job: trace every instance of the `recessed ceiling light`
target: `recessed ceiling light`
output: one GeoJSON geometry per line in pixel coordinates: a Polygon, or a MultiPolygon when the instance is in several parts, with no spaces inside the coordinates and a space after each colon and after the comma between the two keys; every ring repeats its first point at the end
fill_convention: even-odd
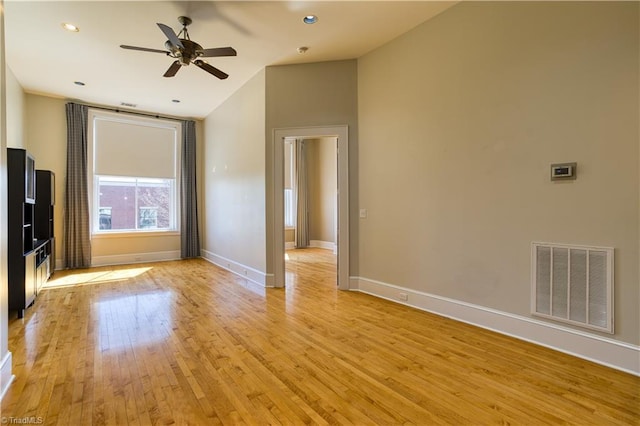
{"type": "Polygon", "coordinates": [[[306,24],[312,24],[316,23],[318,19],[317,16],[313,15],[308,15],[303,18],[303,22],[306,24]]]}
{"type": "Polygon", "coordinates": [[[79,32],[79,28],[76,26],[72,24],[68,23],[63,23],[61,24],[64,29],[71,32],[79,32]]]}
{"type": "Polygon", "coordinates": [[[80,81],[74,81],[74,84],[80,86],[85,86],[85,83],[80,81]]]}

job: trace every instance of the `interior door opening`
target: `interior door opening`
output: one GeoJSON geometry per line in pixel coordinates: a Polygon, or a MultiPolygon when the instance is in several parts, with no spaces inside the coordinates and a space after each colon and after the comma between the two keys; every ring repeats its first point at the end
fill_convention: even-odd
{"type": "MultiPolygon", "coordinates": [[[[343,126],[275,129],[273,136],[274,145],[273,178],[274,222],[272,248],[273,246],[273,283],[275,287],[284,287],[286,282],[285,265],[286,230],[285,221],[285,140],[322,140],[326,143],[332,140],[335,147],[335,197],[335,204],[331,207],[324,206],[322,215],[327,216],[333,207],[331,225],[333,229],[333,237],[336,254],[337,273],[336,271],[338,289],[349,290],[349,191],[348,168],[348,126],[343,126]]],[[[321,240],[314,240],[314,244],[323,244],[321,240]]],[[[326,234],[315,234],[310,231],[309,237],[313,235],[328,235],[326,234]]],[[[323,184],[331,179],[321,179],[323,184]]]]}
{"type": "Polygon", "coordinates": [[[337,285],[337,265],[336,258],[338,251],[338,207],[337,136],[312,138],[298,138],[288,137],[284,139],[284,230],[286,274],[286,285],[293,284],[296,279],[296,274],[310,264],[315,264],[326,273],[333,276],[333,283],[337,285]]]}

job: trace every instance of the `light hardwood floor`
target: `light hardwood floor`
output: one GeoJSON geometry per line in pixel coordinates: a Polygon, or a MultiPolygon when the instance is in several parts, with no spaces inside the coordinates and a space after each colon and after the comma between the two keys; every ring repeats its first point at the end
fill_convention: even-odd
{"type": "Polygon", "coordinates": [[[200,259],[56,273],[50,287],[44,291],[22,319],[10,321],[9,340],[16,380],[2,402],[2,417],[21,419],[32,416],[50,425],[78,425],[353,424],[456,424],[526,424],[566,424],[589,425],[640,424],[640,378],[514,339],[355,292],[337,291],[335,284],[335,258],[328,251],[314,250],[289,251],[287,289],[261,289],[200,259]]]}

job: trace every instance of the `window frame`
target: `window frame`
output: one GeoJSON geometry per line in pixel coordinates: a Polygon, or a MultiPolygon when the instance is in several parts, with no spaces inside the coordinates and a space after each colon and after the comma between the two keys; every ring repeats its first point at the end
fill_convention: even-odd
{"type": "MultiPolygon", "coordinates": [[[[182,146],[182,123],[178,121],[139,116],[131,114],[113,112],[96,109],[88,109],[87,178],[89,201],[90,223],[91,238],[104,238],[123,237],[180,235],[180,224],[181,198],[179,193],[180,183],[180,170],[182,146]],[[101,208],[98,189],[99,183],[99,177],[109,175],[99,175],[95,173],[95,165],[94,148],[96,132],[94,124],[96,120],[106,120],[136,125],[168,129],[174,131],[176,145],[175,160],[176,175],[173,181],[173,203],[171,207],[173,218],[172,227],[160,229],[152,228],[128,229],[99,229],[99,212],[101,208]]],[[[123,178],[142,179],[150,179],[143,176],[119,176],[123,178]]],[[[136,211],[135,215],[136,225],[138,225],[139,211],[136,201],[136,211]]]]}

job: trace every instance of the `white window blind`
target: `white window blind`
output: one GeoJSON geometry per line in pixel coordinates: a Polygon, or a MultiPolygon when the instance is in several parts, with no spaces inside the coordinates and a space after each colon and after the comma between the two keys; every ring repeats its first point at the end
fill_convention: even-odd
{"type": "Polygon", "coordinates": [[[88,147],[90,161],[88,177],[91,194],[92,231],[94,235],[103,233],[150,232],[178,231],[179,218],[179,199],[177,192],[180,169],[181,123],[176,121],[94,110],[89,110],[90,143],[88,147]]]}
{"type": "Polygon", "coordinates": [[[121,176],[132,176],[132,171],[134,176],[143,177],[175,179],[177,175],[176,162],[178,155],[178,139],[175,126],[163,126],[159,124],[151,124],[127,121],[122,119],[115,120],[95,117],[94,126],[94,173],[98,175],[121,176]]]}

